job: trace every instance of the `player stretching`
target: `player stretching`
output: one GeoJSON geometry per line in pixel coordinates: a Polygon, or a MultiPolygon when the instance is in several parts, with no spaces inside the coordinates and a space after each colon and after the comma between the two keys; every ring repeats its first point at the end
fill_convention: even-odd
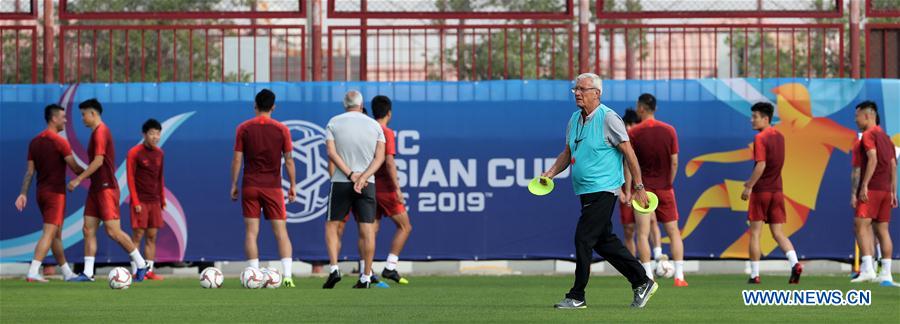
{"type": "Polygon", "coordinates": [[[48,127],[36,136],[30,143],[28,150],[27,167],[20,193],[15,202],[16,208],[21,212],[27,204],[27,194],[31,184],[33,176],[37,171],[37,186],[36,197],[37,203],[43,217],[43,233],[35,247],[34,255],[26,278],[27,282],[48,282],[39,273],[39,268],[48,251],[52,247],[53,254],[61,268],[65,280],[71,280],[76,277],[66,261],[60,233],[65,211],[65,201],[66,169],[67,164],[76,175],[84,171],[75,161],[70,147],[67,141],[58,134],[64,127],[66,123],[64,108],[54,103],[45,107],[44,112],[44,117],[48,127]]]}
{"type": "Polygon", "coordinates": [[[110,238],[118,243],[129,255],[138,268],[134,276],[134,281],[140,282],[144,279],[147,269],[145,261],[127,234],[121,230],[119,203],[120,193],[115,173],[115,154],[114,143],[110,130],[102,121],[101,117],[103,110],[101,104],[95,99],[89,99],[78,104],[85,127],[93,129],[88,146],[89,165],[87,169],[77,177],[69,182],[68,191],[74,191],[84,179],[90,177],[90,186],[84,209],[84,224],[83,228],[85,252],[83,273],[72,281],[93,281],[95,256],[97,248],[96,232],[102,220],[107,234],[110,238]]]}
{"type": "MultiPolygon", "coordinates": [[[[132,241],[137,248],[146,232],[146,240],[144,246],[144,252],[148,265],[147,280],[160,280],[164,278],[154,273],[154,264],[158,229],[164,226],[162,212],[165,208],[163,170],[164,151],[157,146],[160,139],[162,125],[157,120],[149,119],[142,125],[143,142],[138,144],[129,150],[126,161],[128,186],[130,194],[132,237],[132,241]]],[[[137,265],[132,261],[132,272],[136,272],[137,265]]]]}
{"type": "Polygon", "coordinates": [[[881,127],[876,124],[877,105],[870,101],[865,101],[856,106],[856,124],[863,133],[859,146],[853,152],[854,170],[853,174],[851,204],[856,210],[855,224],[862,262],[859,276],[850,281],[854,283],[868,281],[881,282],[885,285],[892,285],[891,265],[892,243],[888,229],[892,208],[897,208],[897,163],[893,144],[881,127]],[[880,243],[883,258],[881,273],[876,275],[873,260],[874,248],[873,225],[875,229],[875,235],[880,243]]]}
{"type": "Polygon", "coordinates": [[[276,239],[283,269],[283,287],[295,287],[292,278],[292,246],[286,227],[286,213],[284,195],[282,188],[282,157],[287,171],[290,186],[288,193],[289,202],[295,200],[295,169],[292,155],[293,145],[288,128],[270,117],[275,108],[275,94],[267,89],[263,89],[256,95],[254,108],[256,117],[244,122],[237,127],[233,161],[231,169],[232,180],[231,191],[231,199],[237,201],[239,192],[237,184],[243,162],[244,167],[243,180],[240,193],[246,233],[245,240],[245,250],[250,266],[259,269],[259,263],[257,243],[261,211],[270,222],[276,239]]]}
{"type": "Polygon", "coordinates": [[[742,200],[749,200],[748,220],[750,221],[750,235],[749,253],[751,261],[751,274],[748,283],[753,284],[759,284],[759,261],[761,257],[760,242],[760,236],[763,222],[768,223],[773,238],[785,253],[791,267],[791,273],[788,284],[798,284],[803,267],[798,261],[796,253],[790,240],[782,231],[782,227],[786,220],[785,213],[781,174],[784,161],[785,144],[783,135],[770,125],[774,114],[774,108],[772,104],[764,102],[758,102],[751,107],[751,125],[753,129],[759,132],[755,137],[753,145],[753,158],[756,163],[750,178],[745,184],[745,188],[741,195],[742,200]]]}

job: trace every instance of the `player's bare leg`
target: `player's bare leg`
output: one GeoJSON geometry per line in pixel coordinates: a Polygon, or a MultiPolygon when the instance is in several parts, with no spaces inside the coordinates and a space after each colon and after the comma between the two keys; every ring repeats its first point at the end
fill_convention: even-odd
{"type": "Polygon", "coordinates": [[[892,261],[891,257],[893,254],[893,246],[889,230],[889,222],[874,222],[875,234],[879,241],[882,253],[882,260],[881,258],[882,265],[881,272],[876,279],[884,284],[888,282],[892,284],[893,280],[891,271],[892,261]]]}
{"type": "Polygon", "coordinates": [[[286,220],[272,220],[271,223],[272,229],[278,246],[278,250],[283,269],[283,286],[292,288],[295,286],[292,279],[292,245],[286,226],[286,220]]]}
{"type": "MultiPolygon", "coordinates": [[[[158,228],[148,228],[146,231],[146,238],[143,245],[144,255],[147,261],[148,265],[148,271],[147,278],[153,280],[163,280],[163,277],[159,275],[154,272],[156,249],[158,233],[158,228]]],[[[136,247],[141,245],[135,244],[136,247]]]]}
{"type": "Polygon", "coordinates": [[[328,220],[325,224],[325,234],[326,246],[329,257],[330,266],[328,278],[323,286],[324,289],[329,289],[333,288],[335,284],[341,280],[341,274],[338,267],[338,254],[341,248],[341,239],[343,232],[344,222],[340,220],[336,221],[328,220]]]}
{"type": "Polygon", "coordinates": [[[791,267],[791,276],[789,280],[790,285],[799,283],[799,278],[802,272],[803,266],[799,263],[797,255],[791,242],[783,231],[783,224],[769,224],[770,230],[773,237],[784,252],[788,260],[791,267]]]}
{"type": "Polygon", "coordinates": [[[375,245],[375,225],[372,223],[358,223],[359,233],[359,241],[358,241],[360,256],[365,262],[365,268],[360,270],[360,281],[357,286],[361,283],[366,285],[367,287],[372,273],[372,263],[374,255],[375,245]]]}
{"type": "MultiPolygon", "coordinates": [[[[853,282],[861,282],[870,280],[875,277],[875,271],[873,259],[874,253],[874,238],[872,221],[870,218],[854,217],[854,227],[857,239],[857,243],[859,246],[861,259],[860,276],[864,276],[864,278],[857,281],[850,281],[853,282]]],[[[853,280],[859,279],[858,277],[853,280]]]]}
{"type": "Polygon", "coordinates": [[[753,284],[760,284],[759,273],[759,263],[761,258],[760,241],[760,236],[762,231],[763,221],[751,221],[749,231],[749,256],[751,263],[751,274],[748,283],[753,284]]]}
{"type": "Polygon", "coordinates": [[[142,281],[148,270],[147,265],[137,248],[137,245],[133,244],[130,237],[121,229],[119,219],[109,220],[103,222],[107,235],[121,246],[136,264],[138,269],[134,276],[134,280],[138,282],[142,281]]]}
{"type": "Polygon", "coordinates": [[[51,246],[56,236],[58,225],[44,223],[42,234],[35,247],[33,259],[27,275],[26,280],[30,282],[48,282],[38,273],[39,269],[51,246]]]}
{"type": "Polygon", "coordinates": [[[671,251],[675,266],[675,287],[684,287],[688,286],[687,282],[684,279],[683,269],[684,261],[684,249],[683,242],[677,221],[671,221],[662,224],[670,240],[670,251],[671,251]]]}
{"type": "Polygon", "coordinates": [[[631,254],[636,256],[635,235],[635,227],[634,223],[630,224],[623,224],[623,236],[624,234],[623,242],[626,248],[631,254]]]}
{"type": "Polygon", "coordinates": [[[412,226],[409,219],[409,215],[405,212],[391,216],[390,218],[396,227],[396,231],[393,237],[390,252],[387,258],[385,267],[382,272],[382,277],[390,279],[400,284],[408,284],[409,280],[401,276],[397,269],[397,265],[399,261],[399,256],[403,249],[412,231],[412,226]]]}
{"type": "Polygon", "coordinates": [[[643,214],[635,213],[636,241],[636,245],[639,259],[646,272],[647,277],[652,279],[654,277],[652,268],[650,243],[649,242],[651,218],[655,217],[655,213],[643,214]]]}
{"type": "Polygon", "coordinates": [[[654,216],[652,219],[651,217],[650,237],[650,241],[652,249],[652,257],[654,261],[658,261],[662,254],[662,242],[661,232],[657,220],[654,216]]]}
{"type": "Polygon", "coordinates": [[[83,273],[74,280],[72,281],[93,281],[95,257],[97,248],[96,235],[97,228],[99,227],[100,221],[98,217],[87,215],[85,215],[83,221],[84,221],[82,231],[83,229],[84,245],[84,268],[83,273]]]}
{"type": "Polygon", "coordinates": [[[62,272],[64,280],[69,280],[77,277],[68,264],[65,256],[60,227],[56,227],[55,236],[51,244],[51,249],[56,260],[58,265],[62,272]]]}
{"type": "MultiPolygon", "coordinates": [[[[145,233],[145,229],[139,228],[133,228],[131,237],[132,241],[135,246],[140,246],[142,240],[145,233]]],[[[137,273],[137,266],[135,262],[131,262],[132,268],[131,274],[137,273]]],[[[147,255],[146,246],[145,247],[145,254],[146,260],[153,260],[151,256],[147,255]]]]}
{"type": "Polygon", "coordinates": [[[393,221],[397,228],[393,238],[390,253],[396,255],[400,255],[410,235],[412,230],[412,226],[410,222],[408,214],[406,212],[391,217],[389,218],[393,221]]]}
{"type": "Polygon", "coordinates": [[[259,268],[258,250],[257,241],[258,240],[259,224],[260,220],[257,218],[244,217],[245,229],[245,243],[244,241],[245,254],[250,267],[259,268]]]}

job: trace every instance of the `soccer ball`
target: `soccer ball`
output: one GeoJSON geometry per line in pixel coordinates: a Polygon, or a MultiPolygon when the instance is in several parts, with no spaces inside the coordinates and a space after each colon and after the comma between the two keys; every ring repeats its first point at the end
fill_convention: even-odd
{"type": "Polygon", "coordinates": [[[280,287],[282,283],[282,276],[280,272],[276,269],[272,268],[265,268],[261,270],[264,280],[263,287],[266,288],[272,288],[272,289],[280,287]]]}
{"type": "Polygon", "coordinates": [[[110,289],[128,289],[132,282],[132,276],[129,270],[122,267],[116,267],[109,272],[108,277],[108,281],[110,289]]]}
{"type": "Polygon", "coordinates": [[[218,288],[222,286],[223,280],[223,276],[222,271],[214,267],[208,267],[203,270],[200,275],[200,283],[201,287],[206,288],[218,288]]]}
{"type": "Polygon", "coordinates": [[[254,289],[262,288],[265,282],[264,274],[260,270],[251,267],[247,267],[241,274],[241,281],[243,288],[254,289]]]}
{"type": "Polygon", "coordinates": [[[657,267],[655,273],[658,277],[662,277],[669,278],[673,277],[675,271],[674,266],[670,261],[666,260],[660,260],[657,267]]]}

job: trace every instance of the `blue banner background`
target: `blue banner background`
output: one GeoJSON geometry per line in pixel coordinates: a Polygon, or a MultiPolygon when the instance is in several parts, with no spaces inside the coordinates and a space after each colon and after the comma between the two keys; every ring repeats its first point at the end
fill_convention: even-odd
{"type": "MultiPolygon", "coordinates": [[[[327,182],[321,179],[325,153],[319,130],[303,121],[323,128],[331,117],[342,112],[341,100],[345,91],[358,88],[368,100],[379,93],[392,97],[395,115],[390,127],[398,131],[400,171],[414,230],[401,258],[411,260],[464,259],[572,259],[572,238],[580,209],[566,172],[553,193],[543,197],[530,196],[524,186],[563,150],[566,121],[575,108],[570,81],[494,81],[486,82],[319,83],[222,84],[218,83],[108,84],[81,84],[71,89],[73,105],[62,100],[70,85],[0,85],[0,249],[0,261],[29,261],[42,222],[31,189],[28,208],[21,214],[12,206],[21,182],[29,140],[46,127],[42,117],[45,104],[60,102],[75,113],[68,120],[76,153],[84,153],[90,133],[80,120],[76,103],[96,96],[104,105],[103,119],[115,137],[117,166],[123,163],[127,150],[141,140],[140,126],[148,117],[171,122],[163,148],[166,153],[166,186],[178,200],[185,224],[164,230],[161,244],[165,254],[188,260],[243,260],[243,226],[240,204],[229,199],[229,171],[236,125],[253,116],[253,96],[262,88],[271,88],[277,96],[274,118],[291,124],[296,154],[306,158],[298,163],[298,182],[315,181],[300,187],[312,200],[287,207],[297,216],[288,226],[294,246],[294,258],[305,260],[327,260],[323,237],[324,207],[321,200],[327,196],[327,182]],[[175,241],[178,231],[187,232],[180,247],[175,241]]],[[[685,177],[686,161],[703,154],[741,149],[751,142],[754,134],[749,125],[749,107],[755,100],[777,101],[771,89],[792,82],[809,88],[811,111],[856,132],[853,107],[864,99],[878,102],[883,126],[890,136],[900,132],[900,80],[856,80],[734,79],[728,80],[604,81],[602,102],[621,113],[643,92],[655,93],[659,102],[657,118],[675,126],[680,138],[680,168],[675,184],[682,227],[700,193],[726,179],[746,180],[753,162],[721,164],[707,162],[694,177],[685,177]]],[[[852,212],[848,202],[850,155],[834,149],[819,189],[817,204],[803,227],[791,237],[802,258],[846,259],[853,254],[852,212]]],[[[685,242],[686,258],[719,258],[724,250],[746,230],[746,213],[714,208],[685,242]]],[[[68,258],[80,258],[83,252],[79,221],[86,192],[81,188],[68,195],[64,236],[68,258]]],[[[126,261],[128,256],[101,232],[97,260],[126,261]]],[[[259,243],[261,259],[277,259],[275,243],[268,226],[263,226],[259,243]]],[[[377,259],[386,256],[395,227],[385,220],[378,238],[377,259]]],[[[352,221],[344,237],[342,258],[357,259],[355,232],[352,221]]],[[[122,228],[130,227],[128,205],[122,204],[122,228]]],[[[768,257],[783,257],[778,248],[768,257]]],[[[894,225],[891,234],[896,239],[900,231],[894,225]]],[[[618,222],[618,210],[612,216],[618,222]]]]}

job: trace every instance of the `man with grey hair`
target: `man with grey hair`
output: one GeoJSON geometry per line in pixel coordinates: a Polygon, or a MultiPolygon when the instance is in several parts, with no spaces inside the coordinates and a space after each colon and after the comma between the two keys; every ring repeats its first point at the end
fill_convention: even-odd
{"type": "Polygon", "coordinates": [[[363,98],[360,92],[353,90],[346,92],[343,102],[346,112],[332,118],[328,123],[326,129],[326,143],[328,155],[336,170],[332,173],[328,207],[328,218],[325,228],[325,239],[330,261],[330,274],[323,288],[330,289],[342,278],[337,264],[341,243],[342,226],[346,215],[352,210],[358,225],[359,233],[358,247],[361,259],[365,261],[365,268],[360,270],[360,277],[354,288],[369,288],[372,274],[372,264],[375,248],[375,238],[376,198],[374,182],[374,175],[384,161],[385,137],[381,126],[374,120],[364,114],[362,104],[363,98]]]}
{"type": "Polygon", "coordinates": [[[642,308],[658,288],[658,284],[646,276],[644,269],[639,262],[624,246],[612,231],[611,216],[617,201],[629,202],[631,193],[619,191],[624,182],[623,156],[632,176],[634,200],[647,207],[647,200],[637,159],[631,146],[624,123],[617,113],[599,102],[602,92],[602,81],[596,74],[585,73],[578,76],[572,89],[579,110],[573,113],[568,123],[565,148],[550,168],[541,176],[552,178],[570,166],[573,186],[581,202],[581,215],[577,224],[574,242],[576,251],[575,283],[563,300],[554,306],[558,309],[573,309],[586,308],[585,291],[589,278],[593,251],[595,251],[627,278],[631,284],[635,295],[631,307],[642,308]]]}

